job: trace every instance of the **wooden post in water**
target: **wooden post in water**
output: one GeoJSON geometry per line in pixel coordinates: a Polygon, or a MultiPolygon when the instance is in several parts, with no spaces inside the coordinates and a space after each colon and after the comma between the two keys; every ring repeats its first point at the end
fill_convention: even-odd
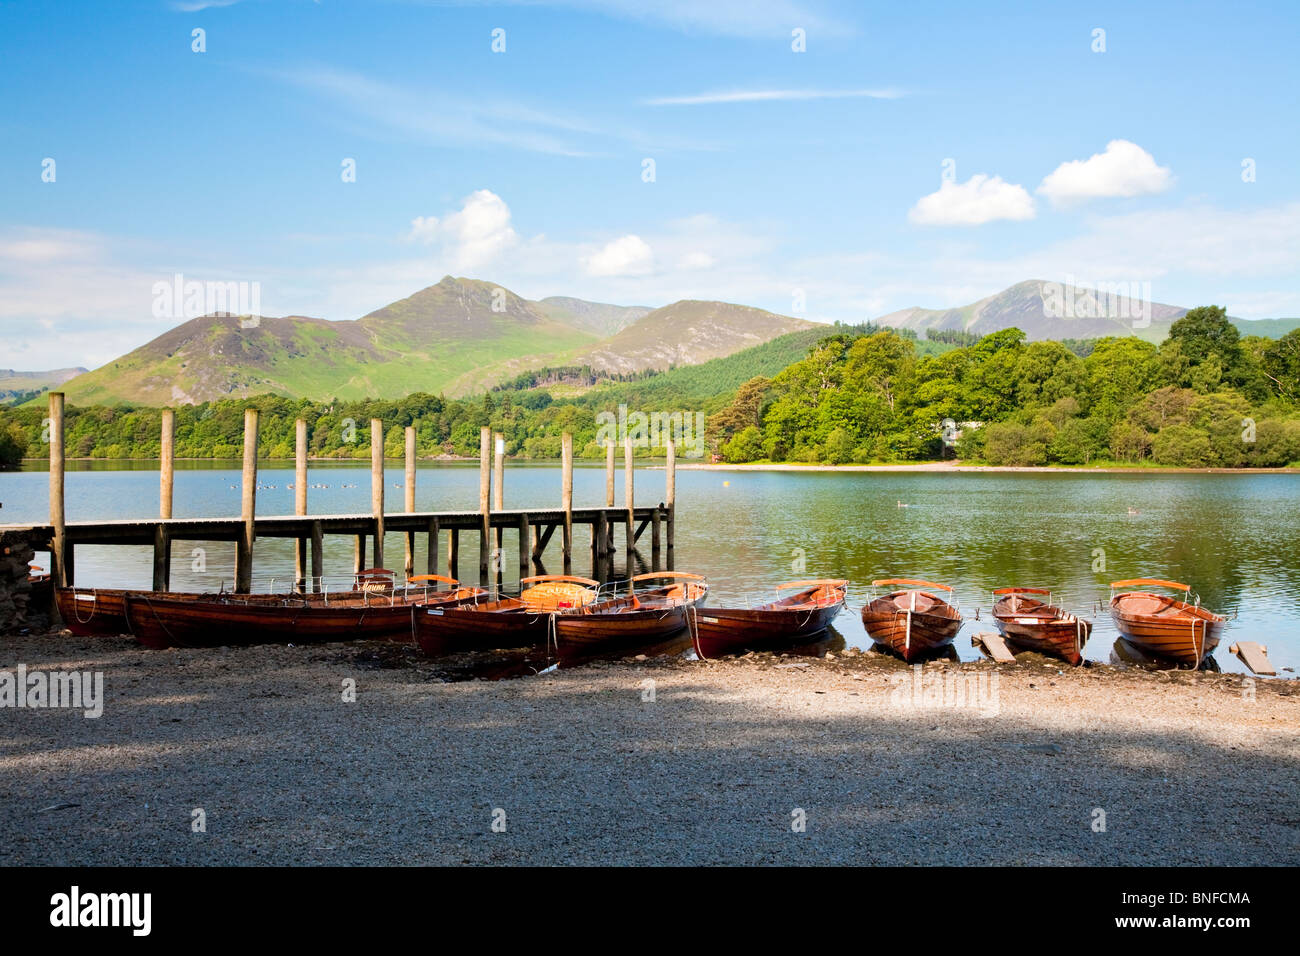
{"type": "Polygon", "coordinates": [[[439,553],[440,523],[438,517],[429,518],[427,537],[426,574],[439,574],[439,553]]]}
{"type": "Polygon", "coordinates": [[[674,570],[675,497],[676,463],[676,452],[675,441],[669,438],[666,448],[666,496],[665,500],[666,512],[666,570],[674,570]]]}
{"type": "MultiPolygon", "coordinates": [[[[404,503],[406,512],[412,514],[415,510],[416,470],[416,429],[412,426],[407,426],[404,433],[405,443],[404,503]]],[[[407,578],[411,577],[414,572],[416,532],[412,530],[405,533],[405,550],[404,573],[407,578]]]]}
{"type": "MultiPolygon", "coordinates": [[[[160,503],[159,514],[161,519],[171,519],[173,510],[174,472],[174,409],[163,409],[161,415],[160,460],[160,503]]],[[[170,536],[165,526],[160,523],[155,530],[153,570],[153,591],[169,591],[171,552],[170,536]]]]}
{"type": "MultiPolygon", "coordinates": [[[[504,453],[505,445],[503,433],[497,432],[493,434],[494,457],[493,496],[493,509],[498,512],[504,510],[504,453]]],[[[504,558],[503,541],[504,529],[500,526],[496,528],[495,537],[496,558],[495,565],[497,583],[500,584],[504,566],[504,558]]]]}
{"type": "Polygon", "coordinates": [[[519,540],[519,575],[521,579],[528,577],[530,570],[530,555],[531,547],[530,540],[529,515],[521,514],[518,520],[519,540]]]}
{"type": "MultiPolygon", "coordinates": [[[[307,425],[305,419],[297,419],[295,423],[295,514],[302,516],[307,515],[307,456],[308,452],[307,425]]],[[[307,573],[307,550],[308,538],[298,538],[295,543],[295,589],[302,593],[308,590],[307,573]]],[[[319,569],[313,563],[312,576],[319,575],[319,569]]]]}
{"type": "Polygon", "coordinates": [[[322,582],[323,576],[323,530],[321,522],[315,520],[311,525],[311,573],[312,583],[311,590],[319,594],[323,586],[322,582]]]}
{"type": "Polygon", "coordinates": [[[252,585],[253,548],[255,537],[255,513],[259,414],[257,409],[249,408],[245,410],[242,482],[242,495],[241,514],[243,523],[240,539],[237,544],[235,593],[250,593],[252,585]]]}
{"type": "Polygon", "coordinates": [[[73,582],[72,554],[66,539],[65,493],[64,406],[64,392],[50,392],[49,400],[49,515],[53,533],[51,544],[51,579],[58,587],[69,587],[73,582]]]}
{"type": "MultiPolygon", "coordinates": [[[[606,446],[606,508],[613,508],[615,503],[615,457],[616,451],[614,442],[611,438],[606,446]]],[[[605,521],[606,538],[602,543],[602,553],[609,555],[613,553],[613,522],[605,521]]]]}
{"type": "Polygon", "coordinates": [[[174,428],[175,414],[173,409],[167,408],[162,410],[161,417],[160,466],[160,518],[171,519],[173,510],[174,468],[175,441],[174,436],[174,428]]]}
{"type": "Polygon", "coordinates": [[[454,579],[459,580],[459,528],[452,528],[449,532],[448,571],[448,575],[454,579]]]}
{"type": "Polygon", "coordinates": [[[572,553],[573,531],[572,522],[573,500],[573,435],[565,431],[562,436],[562,494],[563,526],[562,552],[563,560],[563,574],[570,574],[572,570],[572,553]]]}
{"type": "Polygon", "coordinates": [[[634,575],[633,555],[635,547],[634,494],[634,460],[632,440],[630,436],[625,436],[624,445],[625,496],[626,518],[626,548],[627,570],[629,581],[629,590],[633,590],[629,579],[634,575]]]}
{"type": "Polygon", "coordinates": [[[371,421],[371,471],[372,493],[372,512],[375,522],[373,561],[372,568],[384,568],[384,439],[383,424],[380,419],[374,417],[371,421]]]}
{"type": "Polygon", "coordinates": [[[489,582],[490,527],[491,451],[491,428],[483,425],[480,432],[480,487],[479,508],[481,517],[479,567],[480,586],[486,586],[489,582]]]}

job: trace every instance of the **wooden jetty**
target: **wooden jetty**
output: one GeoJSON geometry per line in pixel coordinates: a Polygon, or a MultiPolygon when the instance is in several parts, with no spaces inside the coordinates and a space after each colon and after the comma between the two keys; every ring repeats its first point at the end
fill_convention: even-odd
{"type": "Polygon", "coordinates": [[[323,575],[323,542],[326,535],[344,535],[355,539],[353,574],[368,566],[382,567],[386,534],[405,536],[405,574],[414,574],[417,536],[426,535],[426,574],[439,572],[441,535],[448,533],[447,569],[452,577],[460,578],[460,535],[478,533],[478,582],[485,587],[504,567],[503,534],[510,530],[517,534],[520,577],[533,573],[557,529],[561,529],[563,573],[572,572],[575,526],[590,526],[593,576],[605,581],[615,548],[615,526],[623,524],[629,564],[638,554],[636,546],[647,529],[651,530],[652,570],[672,570],[675,515],[675,449],[670,439],[667,448],[666,501],[648,506],[634,504],[632,443],[625,443],[625,503],[614,507],[614,446],[606,448],[606,504],[594,507],[573,507],[573,435],[563,434],[560,508],[504,508],[504,438],[485,427],[481,429],[479,510],[475,511],[415,511],[415,428],[405,429],[405,511],[386,511],[384,493],[383,422],[371,420],[371,513],[312,515],[307,508],[307,425],[301,418],[296,423],[294,515],[256,515],[258,411],[251,408],[245,411],[240,517],[178,519],[171,514],[174,483],[174,413],[163,410],[159,517],[67,522],[64,505],[64,394],[50,393],[49,524],[21,526],[38,548],[47,546],[51,554],[51,577],[59,587],[74,586],[76,545],[152,545],[154,591],[169,591],[172,543],[179,541],[231,541],[236,543],[235,592],[251,591],[255,542],[259,538],[286,538],[296,540],[294,577],[297,589],[319,589],[323,575]],[[660,568],[661,550],[666,550],[666,567],[660,568]],[[492,561],[494,535],[498,561],[492,561]]]}

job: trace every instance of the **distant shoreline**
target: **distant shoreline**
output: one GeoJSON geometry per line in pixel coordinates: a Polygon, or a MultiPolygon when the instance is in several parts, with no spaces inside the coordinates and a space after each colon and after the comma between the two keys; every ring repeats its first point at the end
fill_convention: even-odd
{"type": "Polygon", "coordinates": [[[994,472],[1017,473],[1155,474],[1285,474],[1300,475],[1300,468],[1288,467],[1267,468],[1257,467],[1242,467],[1238,468],[1210,467],[1193,468],[1168,466],[1002,466],[967,464],[956,462],[923,462],[899,464],[852,464],[840,465],[784,463],[727,464],[679,463],[678,470],[825,472],[914,472],[975,473],[994,472]]]}
{"type": "MultiPolygon", "coordinates": [[[[1284,474],[1300,475],[1300,467],[1184,467],[1155,465],[1135,466],[1080,466],[1074,465],[1022,466],[999,466],[961,463],[957,461],[835,465],[815,463],[722,463],[684,462],[679,459],[675,467],[680,471],[862,472],[1020,473],[1151,474],[1284,474]]],[[[308,464],[337,463],[343,465],[369,465],[369,456],[360,458],[308,457],[308,464]]],[[[66,457],[67,463],[100,462],[159,462],[158,458],[122,458],[66,457]]],[[[417,457],[416,462],[479,463],[479,457],[440,455],[417,457]]],[[[533,465],[558,464],[560,459],[506,457],[507,462],[533,465]]],[[[658,457],[636,458],[637,468],[664,469],[666,459],[658,457]]],[[[238,458],[177,458],[175,462],[240,462],[238,458]]],[[[602,459],[574,458],[574,465],[605,465],[602,459]]],[[[295,458],[259,458],[258,463],[293,463],[295,458]]],[[[23,464],[46,463],[47,458],[23,458],[23,464]]],[[[385,457],[384,462],[400,462],[405,459],[385,457]]],[[[623,470],[623,461],[619,459],[616,470],[623,470]]]]}

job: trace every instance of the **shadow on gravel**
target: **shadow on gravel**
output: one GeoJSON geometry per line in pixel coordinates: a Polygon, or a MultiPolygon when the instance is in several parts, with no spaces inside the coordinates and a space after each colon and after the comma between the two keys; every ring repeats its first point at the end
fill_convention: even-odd
{"type": "Polygon", "coordinates": [[[1045,677],[1004,688],[1003,712],[986,718],[970,708],[905,706],[880,709],[907,670],[887,663],[865,668],[847,689],[830,681],[755,682],[778,665],[805,676],[799,662],[728,665],[655,661],[605,664],[518,681],[441,683],[389,649],[366,645],[146,653],[126,641],[66,641],[57,648],[28,643],[27,667],[99,669],[105,671],[106,713],[96,721],[68,711],[0,711],[0,864],[508,864],[1036,864],[1293,865],[1300,860],[1300,757],[1295,724],[1280,726],[1271,753],[1245,749],[1236,730],[1210,724],[1171,731],[1123,731],[1094,717],[1052,724],[1053,681],[1094,679],[1041,666],[1045,677]],[[202,808],[207,832],[193,832],[194,810],[202,808]],[[493,832],[494,811],[504,811],[505,832],[493,832]],[[355,681],[355,702],[344,702],[347,680],[355,681]]]}

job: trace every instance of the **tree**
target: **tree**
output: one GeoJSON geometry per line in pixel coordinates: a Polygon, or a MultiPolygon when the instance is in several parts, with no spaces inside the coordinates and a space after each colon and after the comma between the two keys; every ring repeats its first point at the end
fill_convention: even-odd
{"type": "Polygon", "coordinates": [[[845,428],[835,428],[828,436],[824,446],[824,452],[825,460],[831,464],[844,464],[853,460],[855,443],[852,435],[845,428]]]}
{"type": "Polygon", "coordinates": [[[1203,306],[1192,309],[1172,324],[1167,341],[1177,343],[1183,353],[1192,364],[1199,364],[1217,353],[1224,368],[1234,369],[1241,364],[1240,331],[1227,319],[1225,307],[1203,306]]]}
{"type": "Polygon", "coordinates": [[[1152,447],[1152,458],[1160,464],[1185,467],[1203,467],[1211,462],[1213,454],[1209,436],[1201,429],[1188,425],[1171,425],[1164,428],[1155,436],[1152,447]]]}
{"type": "Polygon", "coordinates": [[[1040,465],[1046,462],[1047,446],[1035,429],[1015,422],[991,423],[985,430],[984,452],[987,460],[993,465],[1024,466],[1040,465]]]}
{"type": "Polygon", "coordinates": [[[1263,349],[1260,363],[1262,372],[1272,385],[1276,394],[1290,402],[1300,401],[1300,328],[1288,333],[1263,349]]]}
{"type": "Polygon", "coordinates": [[[725,460],[729,462],[740,463],[749,462],[764,457],[764,450],[762,434],[755,425],[750,425],[725,444],[722,453],[725,460]]]}
{"type": "Polygon", "coordinates": [[[1143,428],[1129,421],[1121,421],[1113,424],[1109,434],[1109,449],[1114,459],[1131,462],[1135,462],[1144,457],[1151,445],[1151,437],[1143,428]]]}
{"type": "Polygon", "coordinates": [[[29,446],[27,437],[22,428],[16,422],[5,428],[0,429],[0,468],[14,468],[20,465],[27,452],[29,446]]]}

